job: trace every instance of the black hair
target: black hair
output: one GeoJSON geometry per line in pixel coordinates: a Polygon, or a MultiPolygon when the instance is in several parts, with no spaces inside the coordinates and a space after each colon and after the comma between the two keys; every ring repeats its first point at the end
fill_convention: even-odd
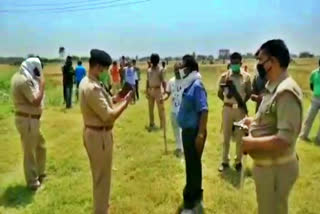
{"type": "Polygon", "coordinates": [[[134,58],[132,61],[132,64],[136,64],[136,60],[134,58]]]}
{"type": "Polygon", "coordinates": [[[97,62],[99,61],[91,57],[89,60],[89,65],[90,67],[94,67],[99,64],[101,63],[97,62]]]}
{"type": "Polygon", "coordinates": [[[188,68],[191,71],[199,71],[199,67],[198,64],[193,56],[189,55],[184,55],[182,59],[184,63],[184,66],[188,68]]]}
{"type": "Polygon", "coordinates": [[[153,53],[150,57],[151,64],[154,66],[158,65],[160,61],[160,56],[157,54],[153,53]]]}
{"type": "Polygon", "coordinates": [[[113,61],[112,65],[113,63],[113,65],[117,65],[117,61],[113,61]]]}
{"type": "Polygon", "coordinates": [[[166,62],[164,61],[162,61],[162,66],[165,67],[166,66],[166,62]]]}
{"type": "Polygon", "coordinates": [[[82,61],[80,59],[78,62],[78,65],[82,65],[82,61]]]}
{"type": "Polygon", "coordinates": [[[240,53],[236,52],[232,53],[230,56],[230,60],[238,60],[242,61],[242,57],[240,53]]]}
{"type": "Polygon", "coordinates": [[[284,41],[280,39],[273,39],[275,40],[270,40],[266,42],[260,47],[260,51],[262,51],[263,50],[265,54],[275,57],[279,62],[281,68],[286,68],[289,66],[290,60],[290,54],[288,49],[284,41]]]}

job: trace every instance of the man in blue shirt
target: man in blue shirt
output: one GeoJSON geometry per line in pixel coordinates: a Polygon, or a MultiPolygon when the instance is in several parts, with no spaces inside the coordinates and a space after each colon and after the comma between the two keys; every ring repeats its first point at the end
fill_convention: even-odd
{"type": "Polygon", "coordinates": [[[177,119],[179,125],[182,129],[182,137],[186,167],[186,185],[183,192],[184,202],[181,214],[194,213],[203,213],[202,197],[203,193],[202,186],[202,169],[201,158],[206,139],[207,131],[208,106],[207,101],[207,93],[201,81],[201,77],[198,72],[198,65],[195,59],[190,55],[184,55],[182,66],[179,71],[180,74],[183,79],[184,91],[182,97],[181,105],[179,110],[177,119]]]}
{"type": "Polygon", "coordinates": [[[76,92],[77,102],[79,97],[78,94],[79,96],[78,90],[79,92],[79,85],[81,81],[86,75],[86,70],[82,65],[82,61],[78,61],[78,64],[75,70],[75,78],[76,88],[76,92]]]}

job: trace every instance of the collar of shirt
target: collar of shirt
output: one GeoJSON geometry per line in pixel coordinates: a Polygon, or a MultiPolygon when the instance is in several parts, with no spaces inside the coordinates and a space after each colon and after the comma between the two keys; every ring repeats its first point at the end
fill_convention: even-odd
{"type": "Polygon", "coordinates": [[[288,74],[286,70],[285,72],[284,72],[279,76],[277,80],[271,83],[270,81],[267,82],[265,88],[269,91],[267,92],[273,93],[281,82],[288,77],[288,74]]]}
{"type": "Polygon", "coordinates": [[[89,74],[88,77],[88,78],[92,80],[100,85],[100,82],[97,77],[94,76],[89,74]]]}

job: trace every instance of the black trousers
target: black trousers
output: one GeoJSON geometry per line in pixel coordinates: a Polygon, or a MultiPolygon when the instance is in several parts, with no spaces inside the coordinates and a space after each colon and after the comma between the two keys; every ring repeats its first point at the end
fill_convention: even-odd
{"type": "Polygon", "coordinates": [[[139,80],[134,81],[136,82],[136,86],[135,84],[136,90],[136,97],[138,101],[139,99],[139,80]]]}
{"type": "Polygon", "coordinates": [[[65,96],[66,108],[71,108],[72,104],[72,96],[73,88],[73,84],[66,84],[65,87],[65,96]]]}
{"type": "Polygon", "coordinates": [[[197,203],[202,199],[203,192],[202,187],[202,170],[201,157],[198,153],[195,146],[195,141],[198,133],[198,129],[182,129],[182,137],[184,152],[186,168],[186,185],[183,192],[184,204],[184,208],[189,209],[194,208],[197,203]]]}

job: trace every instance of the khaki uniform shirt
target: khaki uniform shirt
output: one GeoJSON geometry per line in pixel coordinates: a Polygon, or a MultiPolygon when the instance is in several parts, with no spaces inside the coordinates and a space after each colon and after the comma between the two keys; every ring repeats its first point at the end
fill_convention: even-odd
{"type": "Polygon", "coordinates": [[[149,68],[147,73],[147,77],[148,83],[150,88],[161,87],[161,85],[164,80],[164,75],[163,68],[162,70],[159,66],[156,68],[149,68]]]}
{"type": "Polygon", "coordinates": [[[32,81],[26,78],[23,74],[17,73],[12,77],[11,84],[12,94],[14,107],[16,112],[26,113],[29,114],[40,115],[42,112],[42,107],[41,105],[37,106],[32,103],[36,97],[37,95],[37,91],[36,87],[32,81]]]}
{"type": "MultiPolygon", "coordinates": [[[[264,95],[262,103],[250,128],[250,133],[253,137],[257,137],[277,135],[287,141],[290,145],[287,150],[280,154],[273,154],[277,157],[282,157],[292,155],[295,151],[295,144],[301,128],[302,120],[302,91],[293,79],[288,76],[287,71],[280,76],[278,80],[272,83],[266,83],[266,94],[264,95]]],[[[271,158],[270,155],[261,153],[258,153],[253,156],[254,159],[260,159],[271,158]]]]}
{"type": "Polygon", "coordinates": [[[241,69],[240,73],[236,74],[229,70],[221,75],[219,83],[219,87],[218,94],[221,100],[222,98],[224,102],[224,103],[237,104],[237,102],[235,98],[234,97],[228,98],[227,97],[228,92],[228,88],[224,88],[220,87],[220,84],[226,83],[227,79],[228,79],[232,80],[237,90],[244,102],[248,102],[246,101],[250,98],[251,92],[251,82],[249,74],[241,69]]]}
{"type": "Polygon", "coordinates": [[[84,123],[85,125],[94,126],[113,126],[114,120],[110,113],[113,112],[113,106],[111,100],[109,96],[99,81],[95,78],[91,76],[86,76],[81,82],[79,87],[80,89],[80,106],[83,117],[84,123]]]}

